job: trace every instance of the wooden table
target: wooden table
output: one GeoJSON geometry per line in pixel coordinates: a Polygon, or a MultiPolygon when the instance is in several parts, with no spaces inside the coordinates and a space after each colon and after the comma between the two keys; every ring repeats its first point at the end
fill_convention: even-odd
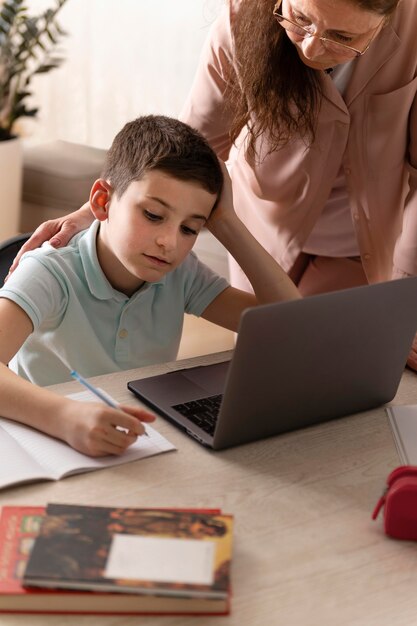
{"type": "MultiPolygon", "coordinates": [[[[371,512],[382,490],[389,471],[400,464],[384,409],[378,409],[217,453],[206,450],[161,418],[156,421],[156,428],[178,447],[178,451],[109,469],[71,477],[58,482],[43,482],[0,492],[0,504],[44,505],[49,501],[86,504],[149,507],[220,507],[224,512],[234,514],[236,522],[232,577],[233,591],[232,612],[229,617],[198,617],[48,616],[0,615],[0,626],[88,625],[113,626],[144,625],[179,626],[183,624],[221,626],[358,626],[409,626],[417,623],[417,544],[390,540],[382,533],[382,520],[371,522],[371,512]]],[[[136,402],[125,386],[128,380],[177,367],[177,363],[92,378],[93,382],[104,388],[118,401],[136,402]]],[[[394,403],[417,403],[417,376],[406,371],[394,403]]],[[[60,395],[80,390],[76,382],[53,386],[60,395]]],[[[181,362],[185,365],[223,359],[223,354],[181,362]]]]}

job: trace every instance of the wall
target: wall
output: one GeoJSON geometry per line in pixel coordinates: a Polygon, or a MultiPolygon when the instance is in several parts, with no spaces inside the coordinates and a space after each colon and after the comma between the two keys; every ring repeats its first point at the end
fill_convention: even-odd
{"type": "MultiPolygon", "coordinates": [[[[57,138],[106,148],[124,123],[140,114],[159,113],[177,116],[191,85],[201,49],[210,26],[219,12],[224,0],[157,0],[68,0],[59,14],[59,22],[69,35],[62,40],[61,47],[66,60],[60,69],[35,78],[33,104],[40,109],[37,119],[26,121],[21,131],[34,143],[57,138]]],[[[53,6],[53,0],[27,0],[32,12],[53,6]]]]}
{"type": "MultiPolygon", "coordinates": [[[[40,107],[36,120],[27,120],[20,129],[29,143],[37,143],[58,139],[87,144],[106,149],[125,122],[141,114],[158,113],[177,116],[191,85],[202,46],[211,24],[218,14],[225,0],[124,0],[68,0],[59,14],[59,22],[69,35],[62,40],[61,47],[66,60],[59,69],[35,78],[32,105],[40,107]]],[[[184,358],[208,352],[230,349],[234,346],[234,333],[187,315],[179,357],[184,358]]],[[[200,258],[224,276],[229,276],[225,249],[207,231],[198,238],[196,250],[200,258]]],[[[31,10],[38,11],[53,6],[53,0],[26,0],[31,10]]]]}

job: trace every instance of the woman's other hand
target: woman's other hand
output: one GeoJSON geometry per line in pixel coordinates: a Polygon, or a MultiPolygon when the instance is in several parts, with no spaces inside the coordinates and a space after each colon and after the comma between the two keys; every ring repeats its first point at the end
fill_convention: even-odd
{"type": "Polygon", "coordinates": [[[417,372],[417,335],[416,335],[413,341],[412,347],[407,360],[407,366],[411,369],[417,372]]]}

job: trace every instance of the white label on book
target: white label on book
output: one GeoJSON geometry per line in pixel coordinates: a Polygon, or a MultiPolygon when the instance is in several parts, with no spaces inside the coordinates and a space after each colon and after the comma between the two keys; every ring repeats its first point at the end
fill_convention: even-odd
{"type": "Polygon", "coordinates": [[[207,540],[201,540],[143,536],[120,534],[115,534],[112,540],[104,574],[107,578],[146,580],[156,582],[161,582],[212,585],[213,581],[215,550],[215,543],[207,540]]]}

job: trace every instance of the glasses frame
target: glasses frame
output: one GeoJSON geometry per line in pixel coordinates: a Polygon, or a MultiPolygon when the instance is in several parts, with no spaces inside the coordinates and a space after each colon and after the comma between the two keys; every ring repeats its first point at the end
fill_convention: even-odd
{"type": "Polygon", "coordinates": [[[378,30],[385,18],[383,18],[376,28],[371,38],[364,49],[361,51],[351,46],[310,32],[307,28],[300,25],[279,12],[283,0],[279,0],[275,5],[273,11],[273,16],[277,22],[284,30],[297,33],[285,27],[281,22],[284,20],[294,26],[299,30],[303,31],[305,35],[300,34],[298,35],[304,39],[311,37],[313,37],[320,40],[326,49],[326,42],[341,48],[341,53],[343,50],[349,51],[354,53],[354,57],[359,57],[365,54],[368,50],[371,44],[378,32],[378,30]]]}

